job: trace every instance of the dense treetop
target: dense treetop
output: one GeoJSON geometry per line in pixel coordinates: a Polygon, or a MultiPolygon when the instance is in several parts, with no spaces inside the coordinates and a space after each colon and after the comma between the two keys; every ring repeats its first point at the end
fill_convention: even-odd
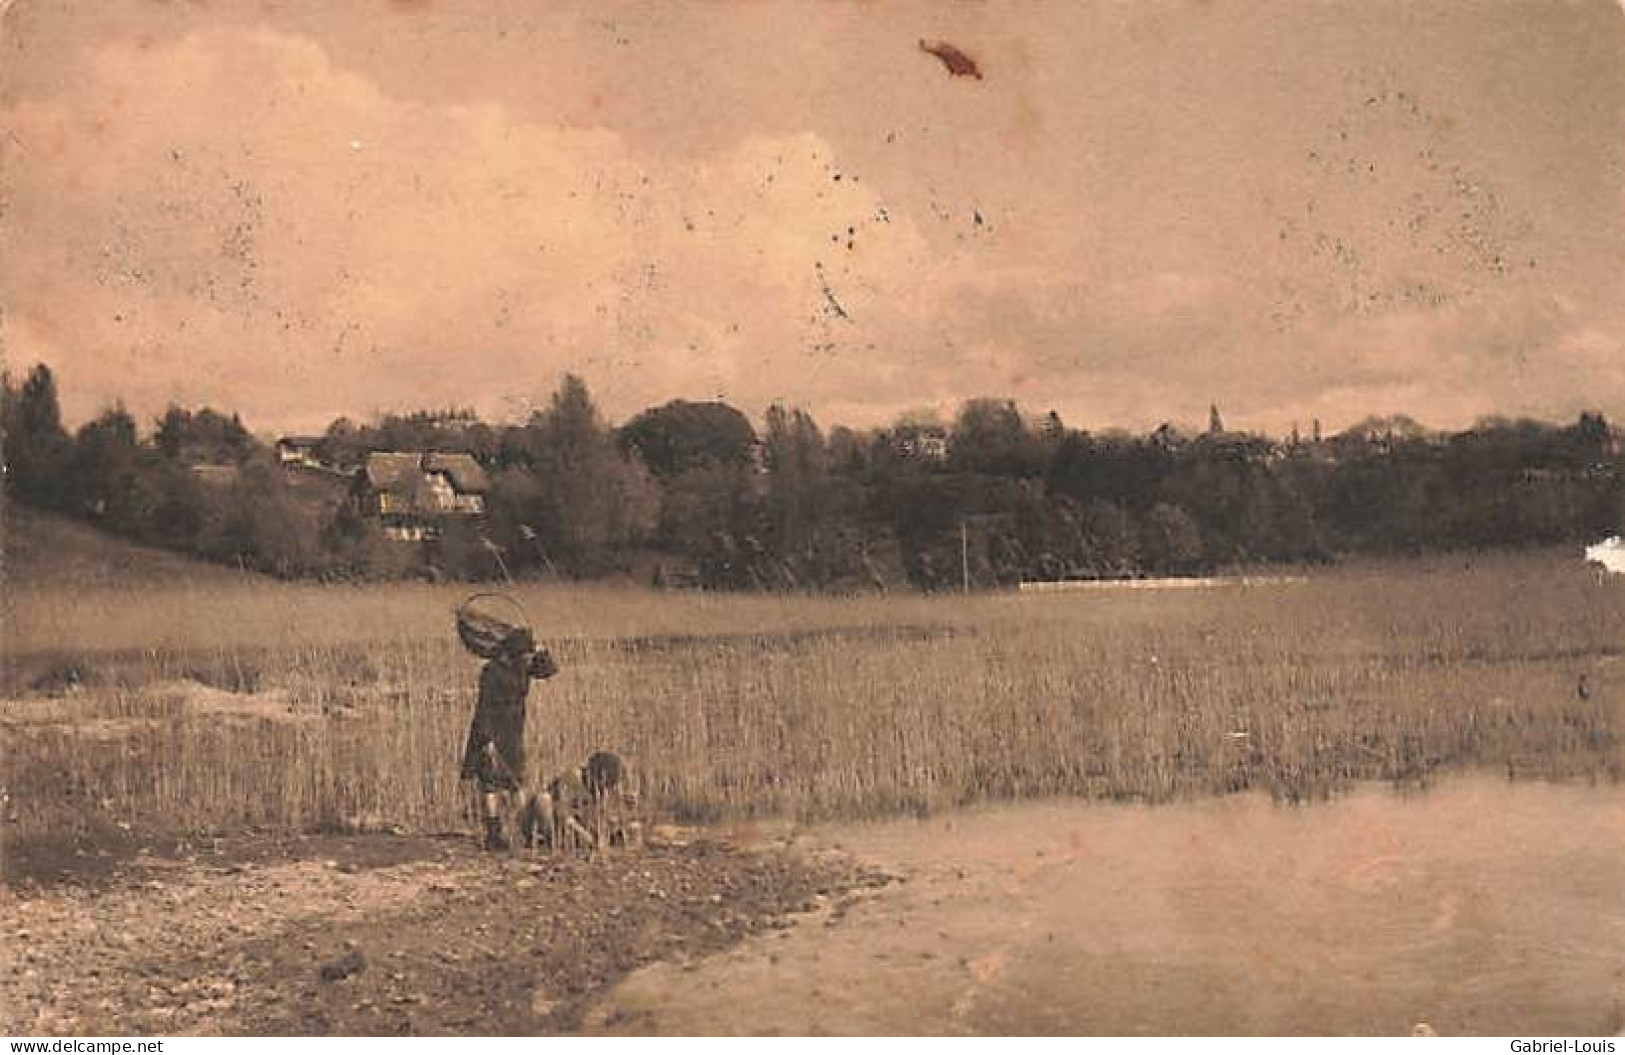
{"type": "Polygon", "coordinates": [[[0,391],[8,493],[134,538],[283,575],[649,575],[726,588],[771,589],[995,586],[1027,579],[1197,573],[1223,567],[1473,548],[1567,544],[1620,532],[1625,505],[1619,434],[1597,413],[1566,425],[1489,418],[1462,432],[1441,435],[1404,416],[1368,419],[1334,436],[1278,439],[1227,431],[1215,406],[1207,432],[1189,437],[1168,426],[1143,436],[1069,428],[1056,414],[1030,416],[1010,400],[969,399],[949,425],[907,417],[890,429],[825,431],[803,410],[773,405],[758,429],[727,403],[673,400],[614,428],[602,418],[585,383],[567,374],[546,405],[523,424],[494,426],[460,407],[387,416],[366,424],[338,419],[314,442],[317,467],[282,468],[234,413],[172,407],[147,430],[116,405],[69,435],[61,421],[54,375],[42,364],[0,391]],[[427,544],[391,542],[357,503],[349,477],[371,451],[463,452],[477,458],[492,479],[484,515],[437,522],[427,544]]]}

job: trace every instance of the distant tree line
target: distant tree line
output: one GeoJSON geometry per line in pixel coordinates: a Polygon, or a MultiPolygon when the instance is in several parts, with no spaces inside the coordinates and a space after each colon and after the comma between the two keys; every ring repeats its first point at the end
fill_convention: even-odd
{"type": "Polygon", "coordinates": [[[321,463],[349,472],[378,450],[464,452],[476,457],[492,477],[484,518],[450,523],[429,547],[391,543],[338,487],[311,492],[232,414],[172,407],[144,434],[123,407],[112,407],[71,434],[62,426],[54,377],[43,364],[0,392],[7,493],[23,501],[90,521],[125,537],[281,575],[393,576],[425,571],[468,578],[542,573],[574,577],[681,572],[707,587],[772,590],[987,586],[1037,579],[1204,573],[1218,568],[1323,561],[1354,554],[1410,555],[1467,549],[1571,544],[1620,531],[1625,498],[1618,438],[1600,414],[1586,413],[1569,426],[1492,418],[1455,434],[1431,434],[1405,419],[1365,423],[1332,438],[1282,441],[1224,431],[1215,409],[1209,432],[1187,438],[1165,427],[1150,435],[1098,434],[1067,427],[1056,414],[1031,419],[1009,400],[972,399],[944,427],[908,418],[887,429],[823,431],[805,411],[774,405],[758,428],[726,403],[676,400],[644,411],[616,429],[602,419],[583,381],[567,375],[547,406],[522,424],[493,426],[466,409],[390,415],[368,424],[335,420],[315,446],[321,463]],[[922,434],[944,441],[936,451],[921,446],[922,434]]]}
{"type": "Polygon", "coordinates": [[[0,435],[3,446],[7,497],[76,517],[132,540],[174,549],[224,563],[235,563],[290,577],[320,569],[314,546],[293,504],[286,499],[286,482],[268,451],[251,436],[238,417],[206,409],[195,413],[172,407],[143,439],[134,418],[123,407],[111,407],[70,435],[62,425],[54,379],[49,369],[40,364],[16,387],[8,376],[0,388],[0,435]],[[213,482],[192,468],[199,464],[231,470],[213,482]]]}

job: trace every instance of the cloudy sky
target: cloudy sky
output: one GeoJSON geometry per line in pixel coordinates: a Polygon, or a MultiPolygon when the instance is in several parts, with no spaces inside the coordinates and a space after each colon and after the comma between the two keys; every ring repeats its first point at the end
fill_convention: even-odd
{"type": "Polygon", "coordinates": [[[0,28],[0,277],[6,360],[13,370],[42,359],[58,371],[69,418],[80,419],[118,398],[145,417],[172,401],[238,408],[258,430],[316,429],[336,415],[456,403],[511,417],[544,399],[565,369],[582,374],[613,418],[673,397],[729,399],[755,415],[775,399],[807,407],[824,423],[880,424],[901,411],[996,394],[1089,428],[1203,421],[1213,400],[1233,425],[1279,431],[1319,416],[1330,428],[1373,413],[1407,412],[1434,426],[1458,426],[1489,412],[1565,418],[1591,406],[1625,419],[1625,15],[1616,3],[1514,2],[841,3],[567,4],[489,0],[174,0],[12,0],[0,28]],[[953,77],[919,42],[948,40],[979,63],[982,78],[953,77]]]}

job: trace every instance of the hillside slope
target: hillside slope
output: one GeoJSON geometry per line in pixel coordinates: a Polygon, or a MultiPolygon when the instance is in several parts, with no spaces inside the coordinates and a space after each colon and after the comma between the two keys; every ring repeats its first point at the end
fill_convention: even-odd
{"type": "Polygon", "coordinates": [[[179,581],[240,580],[254,574],[221,567],[153,547],[128,542],[83,523],[7,500],[0,504],[0,580],[9,589],[19,587],[68,587],[145,586],[179,581]]]}

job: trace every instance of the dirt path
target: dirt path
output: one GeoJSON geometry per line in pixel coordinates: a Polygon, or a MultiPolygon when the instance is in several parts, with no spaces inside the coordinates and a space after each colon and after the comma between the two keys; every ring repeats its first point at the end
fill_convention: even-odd
{"type": "Polygon", "coordinates": [[[1248,797],[1156,808],[1059,803],[982,810],[928,820],[818,830],[813,846],[837,845],[907,878],[789,931],[760,935],[697,966],[656,965],[638,971],[586,1014],[588,1030],[614,1033],[737,1034],[1406,1034],[1423,1023],[1440,1034],[1615,1034],[1625,1022],[1625,790],[1527,785],[1472,778],[1408,796],[1371,788],[1321,807],[1286,808],[1248,797]]]}
{"type": "Polygon", "coordinates": [[[717,952],[751,934],[791,926],[790,916],[883,878],[828,855],[791,854],[770,845],[740,851],[714,840],[671,840],[592,861],[494,857],[474,851],[470,840],[372,837],[310,839],[270,850],[242,840],[177,856],[140,855],[114,866],[56,869],[47,887],[26,880],[0,890],[0,1035],[244,1034],[251,1035],[531,1034],[573,1031],[585,1006],[634,968],[657,960],[684,964],[717,952]]]}

